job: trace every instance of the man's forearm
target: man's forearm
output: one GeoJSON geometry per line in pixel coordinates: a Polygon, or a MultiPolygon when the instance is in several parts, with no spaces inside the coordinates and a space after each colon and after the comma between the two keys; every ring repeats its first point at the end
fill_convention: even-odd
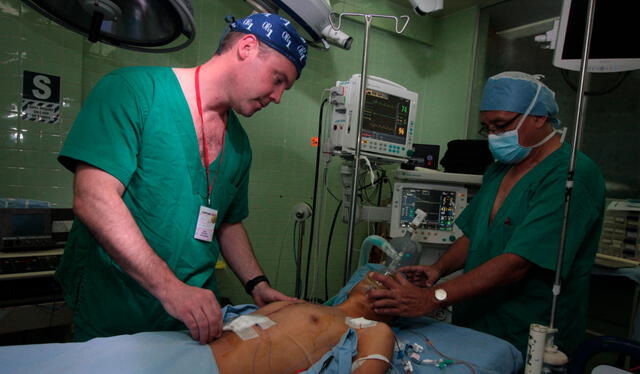
{"type": "Polygon", "coordinates": [[[85,166],[84,168],[79,166],[76,175],[74,201],[74,212],[78,217],[91,231],[99,242],[118,265],[142,286],[155,296],[159,297],[162,289],[173,282],[178,281],[165,262],[156,254],[146,241],[139,228],[122,199],[121,195],[124,189],[118,181],[101,170],[85,166]]]}
{"type": "Polygon", "coordinates": [[[476,268],[462,275],[437,286],[443,288],[447,291],[447,298],[446,305],[454,304],[460,301],[469,299],[522,280],[530,269],[534,266],[531,262],[515,254],[507,253],[498,256],[488,261],[476,268]]]}
{"type": "Polygon", "coordinates": [[[220,244],[221,251],[227,263],[242,283],[244,284],[251,279],[264,274],[255,256],[247,234],[241,222],[237,223],[223,223],[219,229],[218,234],[218,240],[220,244]]]}
{"type": "Polygon", "coordinates": [[[463,268],[468,254],[469,240],[466,236],[462,236],[455,241],[449,248],[447,251],[433,266],[439,269],[443,277],[458,270],[463,268]]]}

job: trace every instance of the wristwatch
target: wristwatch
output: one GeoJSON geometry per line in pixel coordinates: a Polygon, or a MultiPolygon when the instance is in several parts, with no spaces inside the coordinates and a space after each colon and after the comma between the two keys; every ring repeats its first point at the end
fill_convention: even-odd
{"type": "Polygon", "coordinates": [[[248,295],[252,295],[252,292],[256,285],[262,282],[267,282],[269,285],[270,283],[266,276],[262,275],[259,275],[254,278],[249,280],[244,286],[245,290],[248,295]]]}
{"type": "Polygon", "coordinates": [[[439,289],[435,289],[434,294],[435,299],[440,302],[442,302],[446,300],[447,298],[447,291],[441,288],[437,288],[439,289]]]}

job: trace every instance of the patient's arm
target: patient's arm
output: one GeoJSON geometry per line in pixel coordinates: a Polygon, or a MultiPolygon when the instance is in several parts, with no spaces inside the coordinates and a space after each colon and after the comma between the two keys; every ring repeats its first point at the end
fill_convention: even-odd
{"type": "MultiPolygon", "coordinates": [[[[390,327],[383,323],[379,323],[375,326],[356,330],[358,337],[358,353],[354,361],[372,355],[376,354],[384,356],[391,362],[393,351],[393,346],[395,337],[390,327]]],[[[353,373],[358,374],[363,374],[378,373],[383,374],[391,365],[379,359],[368,359],[363,361],[361,366],[356,369],[353,373]]]]}
{"type": "MultiPolygon", "coordinates": [[[[255,326],[250,327],[258,336],[242,340],[235,332],[225,331],[222,337],[210,344],[214,356],[221,374],[242,373],[269,374],[280,373],[296,373],[311,366],[340,341],[342,337],[349,327],[346,322],[346,317],[356,318],[361,317],[379,321],[385,318],[375,315],[367,302],[364,290],[368,288],[367,283],[363,281],[350,292],[349,297],[343,304],[333,307],[312,304],[302,301],[281,301],[272,303],[258,310],[254,313],[268,318],[276,324],[266,328],[255,326]]],[[[394,338],[392,331],[385,323],[380,322],[374,326],[355,330],[358,337],[357,355],[354,361],[373,355],[381,355],[388,359],[392,357],[394,338]]],[[[383,360],[372,358],[363,360],[361,365],[354,373],[366,374],[371,373],[384,373],[390,365],[383,360]]]]}

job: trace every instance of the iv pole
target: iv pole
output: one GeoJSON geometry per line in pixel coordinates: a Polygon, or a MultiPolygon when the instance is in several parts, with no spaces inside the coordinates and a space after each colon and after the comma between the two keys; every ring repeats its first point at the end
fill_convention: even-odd
{"type": "Polygon", "coordinates": [[[563,254],[566,244],[566,236],[568,223],[568,219],[576,160],[576,154],[581,142],[582,128],[584,125],[584,118],[586,114],[587,98],[585,94],[588,88],[590,77],[590,73],[588,73],[588,59],[590,47],[593,22],[596,0],[589,0],[588,15],[588,21],[585,30],[585,37],[583,47],[583,53],[581,62],[579,86],[576,102],[576,123],[574,131],[574,140],[572,148],[566,186],[563,227],[562,225],[560,249],[558,253],[554,287],[554,294],[551,312],[550,323],[550,327],[553,329],[555,318],[557,299],[560,289],[563,254]]]}
{"type": "Polygon", "coordinates": [[[564,210],[559,249],[557,256],[554,284],[552,289],[553,295],[550,318],[550,323],[548,327],[536,324],[532,325],[529,340],[529,353],[527,358],[525,374],[537,374],[542,372],[544,363],[549,363],[553,365],[566,364],[566,355],[557,362],[559,352],[553,343],[553,338],[556,331],[554,327],[556,314],[557,300],[561,290],[561,275],[568,228],[568,224],[577,153],[581,140],[582,129],[586,112],[587,98],[585,93],[588,89],[590,77],[588,70],[588,59],[591,43],[591,39],[596,0],[589,0],[582,53],[579,86],[576,101],[576,111],[574,135],[568,170],[565,193],[564,210]]]}
{"type": "Polygon", "coordinates": [[[361,74],[360,89],[358,103],[358,118],[356,132],[356,141],[354,159],[354,164],[351,188],[350,215],[349,220],[345,267],[344,272],[343,284],[347,283],[351,266],[353,254],[353,245],[356,215],[357,180],[359,169],[359,164],[361,149],[361,132],[363,119],[362,116],[364,105],[364,96],[367,85],[368,48],[370,27],[374,18],[389,18],[395,20],[395,29],[396,33],[401,34],[408,24],[410,17],[405,15],[399,17],[406,20],[400,31],[398,28],[398,17],[386,15],[355,13],[346,12],[338,14],[338,25],[334,25],[333,16],[338,13],[331,13],[329,19],[331,26],[335,31],[340,30],[343,16],[357,16],[364,17],[365,25],[365,33],[363,51],[361,74]]]}

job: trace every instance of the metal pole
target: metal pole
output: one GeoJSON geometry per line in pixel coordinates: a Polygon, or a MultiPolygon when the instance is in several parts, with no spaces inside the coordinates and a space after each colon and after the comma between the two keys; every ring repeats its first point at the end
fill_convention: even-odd
{"type": "Polygon", "coordinates": [[[584,93],[588,90],[590,75],[588,72],[588,59],[590,47],[593,22],[596,0],[589,0],[583,47],[583,51],[581,63],[579,87],[577,94],[576,105],[576,115],[574,133],[574,137],[569,164],[565,195],[564,212],[559,249],[556,264],[555,278],[553,288],[553,295],[550,320],[550,328],[554,327],[557,305],[557,301],[561,288],[561,276],[568,224],[573,183],[577,153],[580,144],[582,129],[586,112],[587,98],[584,93]]]}
{"type": "Polygon", "coordinates": [[[399,17],[405,20],[405,24],[399,27],[399,18],[394,16],[375,14],[369,14],[345,12],[338,15],[338,26],[335,25],[332,17],[336,13],[332,13],[329,18],[331,25],[334,30],[339,30],[341,26],[341,21],[343,16],[363,16],[365,21],[365,33],[361,73],[358,112],[358,119],[357,123],[353,173],[351,191],[350,213],[346,253],[346,257],[343,282],[346,284],[350,272],[353,254],[353,245],[356,215],[356,200],[358,188],[357,182],[359,167],[359,159],[361,151],[361,133],[363,118],[362,114],[364,106],[364,95],[367,85],[368,46],[370,26],[374,17],[395,19],[395,29],[396,33],[401,34],[408,24],[410,17],[405,15],[399,17]]]}
{"type": "Polygon", "coordinates": [[[358,103],[358,117],[356,133],[356,140],[352,181],[351,187],[350,216],[348,230],[348,236],[347,241],[345,270],[343,282],[346,284],[351,268],[353,253],[353,245],[356,216],[356,211],[357,183],[359,168],[359,159],[361,151],[361,132],[363,119],[364,97],[367,84],[368,47],[370,26],[372,22],[372,15],[368,14],[364,16],[365,22],[365,31],[361,72],[360,89],[358,103]]]}

